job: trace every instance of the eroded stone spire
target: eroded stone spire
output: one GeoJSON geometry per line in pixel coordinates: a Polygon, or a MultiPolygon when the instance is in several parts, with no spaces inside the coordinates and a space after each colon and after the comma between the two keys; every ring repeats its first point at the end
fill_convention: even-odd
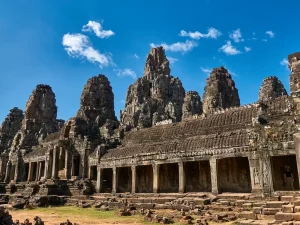
{"type": "Polygon", "coordinates": [[[44,139],[48,134],[53,133],[58,131],[63,124],[64,121],[58,120],[56,119],[57,115],[57,109],[55,95],[52,89],[49,85],[45,85],[39,84],[33,91],[27,102],[24,115],[25,114],[20,131],[15,135],[13,145],[15,147],[19,146],[20,147],[29,148],[33,146],[38,144],[38,142],[44,139]]]}
{"type": "Polygon", "coordinates": [[[152,48],[147,56],[145,68],[143,77],[137,79],[137,80],[134,84],[130,85],[127,92],[125,108],[123,112],[121,112],[121,123],[133,127],[150,127],[162,121],[176,122],[181,121],[182,113],[182,107],[185,94],[185,91],[180,80],[170,75],[169,61],[167,59],[163,47],[158,47],[156,48],[152,48]]]}
{"type": "Polygon", "coordinates": [[[2,124],[0,128],[0,153],[7,149],[8,149],[11,147],[14,137],[19,130],[20,130],[22,121],[24,117],[23,113],[24,112],[16,107],[12,109],[11,109],[9,113],[2,124]]]}
{"type": "Polygon", "coordinates": [[[214,68],[210,75],[207,79],[203,97],[203,112],[207,114],[212,112],[218,109],[224,109],[236,106],[240,106],[240,101],[238,91],[235,86],[235,84],[231,76],[228,72],[224,67],[214,68]]]}
{"type": "Polygon", "coordinates": [[[259,101],[265,101],[279,97],[285,95],[287,95],[287,92],[284,87],[280,80],[275,76],[272,76],[265,78],[262,85],[261,84],[259,95],[259,101]]]}
{"type": "Polygon", "coordinates": [[[291,95],[294,97],[299,97],[300,95],[300,52],[298,52],[288,56],[289,66],[290,69],[292,73],[291,72],[290,79],[290,87],[291,95]]]}
{"type": "Polygon", "coordinates": [[[197,91],[190,91],[186,93],[184,100],[182,111],[182,120],[185,120],[192,119],[194,115],[195,116],[201,115],[203,111],[202,108],[202,104],[201,99],[197,91]]]}
{"type": "Polygon", "coordinates": [[[80,108],[77,113],[77,116],[94,124],[96,124],[100,127],[105,123],[107,119],[118,121],[115,115],[114,106],[114,95],[108,79],[105,75],[100,74],[100,75],[90,78],[87,82],[83,89],[80,101],[80,108]]]}
{"type": "Polygon", "coordinates": [[[166,57],[163,47],[158,47],[156,48],[151,48],[150,52],[147,57],[145,65],[144,74],[145,78],[146,76],[148,80],[152,80],[156,78],[160,75],[170,75],[169,61],[168,60],[166,57]]]}

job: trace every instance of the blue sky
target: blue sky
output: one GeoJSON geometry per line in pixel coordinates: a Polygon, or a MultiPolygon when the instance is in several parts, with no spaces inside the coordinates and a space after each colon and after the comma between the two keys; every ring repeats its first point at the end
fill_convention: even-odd
{"type": "Polygon", "coordinates": [[[277,75],[289,92],[289,73],[283,60],[289,54],[300,50],[300,42],[299,15],[300,1],[294,0],[287,1],[277,0],[190,0],[186,1],[156,0],[147,1],[135,0],[80,1],[68,0],[37,1],[37,0],[0,1],[0,26],[1,30],[0,41],[0,122],[4,119],[10,109],[16,106],[24,110],[28,98],[37,84],[50,84],[55,92],[58,108],[58,118],[67,119],[75,115],[79,107],[81,92],[88,78],[100,74],[105,74],[110,80],[115,96],[115,113],[119,117],[119,111],[124,108],[127,87],[135,81],[134,76],[142,76],[146,57],[151,45],[165,44],[167,57],[172,58],[171,71],[172,75],[180,78],[186,91],[197,90],[202,97],[208,70],[223,65],[231,72],[239,92],[242,105],[257,101],[259,89],[263,79],[268,76],[277,75]]]}

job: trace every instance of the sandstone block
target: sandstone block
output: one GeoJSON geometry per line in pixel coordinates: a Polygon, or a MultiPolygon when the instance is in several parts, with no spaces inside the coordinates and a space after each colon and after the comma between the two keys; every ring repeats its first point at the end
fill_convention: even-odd
{"type": "Polygon", "coordinates": [[[255,213],[247,211],[243,211],[245,212],[241,212],[239,215],[239,218],[242,218],[254,220],[258,218],[257,217],[255,213]]]}
{"type": "Polygon", "coordinates": [[[286,213],[280,212],[275,215],[275,219],[281,221],[292,221],[294,218],[294,213],[286,213]]]}
{"type": "Polygon", "coordinates": [[[294,205],[283,205],[282,208],[282,212],[289,213],[293,213],[294,211],[294,205]]]}

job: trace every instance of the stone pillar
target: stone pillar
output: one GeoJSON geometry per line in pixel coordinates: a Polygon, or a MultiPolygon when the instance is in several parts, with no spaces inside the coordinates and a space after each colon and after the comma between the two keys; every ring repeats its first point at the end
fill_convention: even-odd
{"type": "Polygon", "coordinates": [[[39,179],[40,174],[40,170],[41,166],[39,161],[37,161],[36,175],[35,180],[38,181],[39,179]]]}
{"type": "Polygon", "coordinates": [[[184,193],[185,189],[185,174],[184,169],[183,162],[179,162],[178,164],[179,172],[179,193],[184,193]]]}
{"type": "Polygon", "coordinates": [[[255,158],[248,158],[249,162],[250,170],[251,183],[252,187],[252,192],[261,192],[262,190],[262,185],[263,181],[262,180],[262,176],[260,166],[260,160],[255,158]]]}
{"type": "Polygon", "coordinates": [[[298,172],[299,179],[298,179],[300,182],[300,133],[296,133],[295,135],[294,133],[294,144],[296,155],[297,168],[298,172]]]}
{"type": "Polygon", "coordinates": [[[116,193],[117,191],[117,168],[115,167],[113,167],[113,183],[112,187],[113,185],[112,189],[112,193],[116,193]]]}
{"type": "Polygon", "coordinates": [[[73,175],[74,177],[74,157],[72,154],[71,159],[71,179],[73,175]]]}
{"type": "Polygon", "coordinates": [[[65,152],[65,178],[68,179],[70,178],[70,168],[69,164],[70,166],[69,159],[70,161],[69,153],[66,149],[65,152]]]}
{"type": "Polygon", "coordinates": [[[263,181],[263,189],[264,193],[272,193],[274,192],[274,188],[272,174],[270,159],[270,156],[265,156],[261,158],[260,166],[261,168],[261,173],[263,177],[262,179],[263,181]]]}
{"type": "Polygon", "coordinates": [[[48,179],[48,171],[49,167],[48,169],[49,165],[49,161],[46,157],[45,163],[44,174],[44,178],[47,179],[48,179]]]}
{"type": "Polygon", "coordinates": [[[10,160],[7,164],[6,169],[5,182],[8,183],[11,181],[9,180],[10,178],[10,171],[11,167],[11,163],[10,160]]]}
{"type": "Polygon", "coordinates": [[[212,193],[217,194],[218,192],[218,173],[217,175],[218,170],[217,159],[213,157],[208,161],[210,162],[211,176],[211,181],[212,193]]]}
{"type": "Polygon", "coordinates": [[[102,170],[98,165],[97,168],[97,181],[96,186],[96,190],[99,194],[101,192],[102,184],[102,170]]]}
{"type": "Polygon", "coordinates": [[[20,165],[19,164],[19,160],[18,160],[16,166],[15,164],[15,169],[14,173],[15,171],[14,177],[14,181],[17,182],[19,181],[19,169],[20,165]]]}
{"type": "Polygon", "coordinates": [[[134,165],[131,166],[132,176],[132,191],[130,192],[135,193],[136,191],[136,166],[134,165]]]}
{"type": "Polygon", "coordinates": [[[28,175],[27,181],[31,181],[32,177],[32,172],[33,174],[32,168],[32,164],[33,163],[29,162],[29,166],[28,175]]]}
{"type": "Polygon", "coordinates": [[[57,155],[57,147],[54,147],[53,152],[53,158],[52,162],[53,160],[52,169],[52,175],[51,179],[56,179],[57,177],[57,168],[56,164],[57,158],[56,153],[57,155]]]}
{"type": "Polygon", "coordinates": [[[160,165],[158,164],[153,164],[153,193],[158,193],[159,187],[159,169],[160,165]]]}

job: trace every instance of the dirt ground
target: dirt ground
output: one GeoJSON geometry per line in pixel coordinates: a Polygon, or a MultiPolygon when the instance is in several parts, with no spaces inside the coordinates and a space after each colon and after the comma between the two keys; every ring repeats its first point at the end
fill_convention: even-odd
{"type": "MultiPolygon", "coordinates": [[[[107,211],[109,212],[98,211],[93,208],[88,208],[86,209],[74,207],[53,207],[49,208],[28,209],[22,210],[8,210],[12,216],[14,221],[18,220],[22,222],[28,218],[31,222],[35,216],[39,216],[45,223],[45,225],[58,225],[68,219],[73,223],[76,223],[80,225],[113,225],[111,224],[126,225],[130,224],[132,225],[136,225],[153,224],[148,222],[146,224],[143,220],[143,216],[138,215],[126,217],[117,216],[115,211],[107,211]]],[[[168,216],[173,214],[174,216],[174,211],[159,211],[158,214],[168,216]]],[[[231,222],[229,223],[222,223],[222,225],[228,225],[233,223],[231,222]]],[[[174,223],[174,225],[180,225],[180,223],[174,223]]],[[[213,222],[208,224],[213,225],[213,222]]]]}

